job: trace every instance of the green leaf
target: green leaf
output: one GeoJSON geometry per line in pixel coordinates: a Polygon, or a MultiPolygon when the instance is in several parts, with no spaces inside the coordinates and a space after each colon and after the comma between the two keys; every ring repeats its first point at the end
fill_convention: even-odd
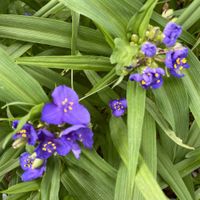
{"type": "Polygon", "coordinates": [[[0,48],[0,58],[1,56],[0,63],[0,95],[1,101],[8,102],[18,101],[21,102],[31,103],[35,104],[43,102],[48,101],[48,99],[41,87],[35,79],[34,79],[27,73],[17,65],[13,62],[13,61],[4,50],[0,48]]]}
{"type": "Polygon", "coordinates": [[[110,71],[113,67],[110,63],[109,59],[108,57],[98,56],[38,56],[34,57],[27,57],[17,58],[16,63],[29,66],[33,66],[44,67],[62,69],[84,70],[106,71],[110,71]]]}
{"type": "Polygon", "coordinates": [[[169,185],[175,193],[179,199],[184,200],[192,200],[192,198],[178,171],[176,169],[167,155],[166,152],[165,153],[159,144],[158,147],[158,171],[161,176],[169,185]]]}
{"type": "Polygon", "coordinates": [[[44,200],[59,200],[60,181],[60,177],[61,165],[60,161],[58,157],[54,157],[48,161],[47,166],[47,170],[42,180],[40,188],[41,192],[41,198],[44,200]]]}
{"type": "Polygon", "coordinates": [[[29,192],[39,190],[40,184],[40,180],[35,180],[37,181],[33,181],[20,183],[10,187],[6,190],[0,191],[0,193],[12,194],[16,194],[25,192],[29,192]]]}
{"type": "Polygon", "coordinates": [[[165,200],[167,199],[156,181],[156,180],[151,173],[144,161],[140,157],[140,163],[138,171],[136,177],[135,181],[136,183],[137,189],[138,187],[141,193],[144,197],[146,199],[161,200],[165,200]]]}
{"type": "Polygon", "coordinates": [[[153,102],[149,99],[147,99],[146,104],[146,108],[147,110],[157,123],[167,136],[177,144],[180,146],[181,146],[187,149],[194,149],[194,148],[187,145],[183,143],[182,139],[181,139],[178,137],[176,135],[174,131],[172,131],[167,122],[163,117],[162,115],[157,108],[153,102]]]}
{"type": "Polygon", "coordinates": [[[112,140],[121,158],[126,166],[128,166],[128,151],[127,128],[125,124],[122,119],[123,118],[117,118],[112,116],[110,119],[110,132],[112,140]]]}
{"type": "MultiPolygon", "coordinates": [[[[181,80],[176,79],[171,77],[170,79],[166,81],[162,88],[153,92],[154,93],[157,105],[162,114],[169,123],[171,126],[174,132],[176,133],[177,137],[183,138],[183,140],[184,144],[187,140],[189,133],[189,104],[188,95],[186,90],[181,80]],[[180,123],[180,121],[184,122],[185,123],[180,123]]],[[[170,152],[173,159],[180,159],[184,156],[184,152],[182,148],[178,148],[178,146],[170,140],[163,135],[163,137],[161,134],[161,140],[163,144],[170,152]]]]}
{"type": "Polygon", "coordinates": [[[139,12],[134,15],[130,20],[127,27],[128,32],[137,34],[142,38],[144,38],[145,34],[146,31],[150,21],[151,15],[152,17],[153,10],[157,3],[157,0],[147,0],[146,2],[139,11],[139,12]]]}
{"type": "MultiPolygon", "coordinates": [[[[30,16],[29,17],[25,16],[15,15],[5,15],[1,14],[0,17],[0,37],[13,39],[35,43],[45,44],[55,46],[66,48],[71,48],[71,23],[67,23],[59,20],[42,18],[30,16]]],[[[111,50],[108,46],[99,32],[93,29],[81,26],[80,25],[78,41],[77,40],[78,48],[82,51],[93,53],[99,53],[105,55],[110,54],[111,50]]]]}
{"type": "Polygon", "coordinates": [[[115,47],[112,54],[110,58],[110,60],[112,64],[117,63],[117,65],[116,70],[118,75],[119,75],[123,72],[124,66],[128,66],[131,65],[133,57],[137,54],[138,50],[138,47],[136,46],[130,46],[129,42],[126,41],[120,38],[116,38],[114,41],[115,45],[115,47]]]}
{"type": "Polygon", "coordinates": [[[200,1],[198,0],[194,0],[184,11],[177,20],[176,22],[182,25],[185,30],[186,30],[191,27],[194,23],[198,21],[199,17],[200,7],[200,1]]]}
{"type": "Polygon", "coordinates": [[[156,137],[156,125],[154,120],[148,112],[146,111],[145,113],[142,133],[143,131],[141,146],[141,154],[145,162],[153,176],[154,176],[155,179],[157,175],[157,156],[156,137]]]}
{"type": "Polygon", "coordinates": [[[0,179],[7,173],[16,168],[19,166],[19,160],[17,159],[10,159],[9,161],[2,165],[1,164],[0,171],[0,179]]]}
{"type": "Polygon", "coordinates": [[[123,7],[119,7],[121,6],[116,1],[96,0],[59,0],[69,8],[79,13],[88,17],[101,26],[105,28],[111,33],[116,36],[124,37],[125,35],[126,15],[125,16],[126,13],[123,7]]]}
{"type": "Polygon", "coordinates": [[[128,194],[127,192],[128,198],[131,198],[133,194],[134,185],[137,166],[141,141],[142,135],[142,129],[145,110],[145,101],[146,95],[145,91],[139,84],[132,82],[128,81],[127,92],[127,100],[128,114],[127,118],[128,138],[128,194]]]}

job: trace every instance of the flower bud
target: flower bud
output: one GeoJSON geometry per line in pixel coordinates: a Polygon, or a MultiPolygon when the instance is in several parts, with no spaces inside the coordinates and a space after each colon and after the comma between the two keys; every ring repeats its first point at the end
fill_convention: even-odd
{"type": "Polygon", "coordinates": [[[42,166],[44,162],[44,160],[37,158],[33,161],[32,165],[32,169],[38,168],[42,166]]]}
{"type": "Polygon", "coordinates": [[[173,9],[167,9],[169,10],[164,10],[162,13],[162,17],[167,19],[171,19],[173,15],[174,12],[173,9]]]}
{"type": "Polygon", "coordinates": [[[139,39],[138,35],[134,34],[132,34],[131,39],[132,42],[137,43],[139,39]]]}
{"type": "Polygon", "coordinates": [[[16,149],[25,145],[26,144],[26,140],[23,138],[19,138],[15,140],[12,145],[13,148],[16,149]]]}

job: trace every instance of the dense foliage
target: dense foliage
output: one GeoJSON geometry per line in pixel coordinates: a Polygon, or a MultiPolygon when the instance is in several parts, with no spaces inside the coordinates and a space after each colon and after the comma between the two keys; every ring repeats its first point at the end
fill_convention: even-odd
{"type": "Polygon", "coordinates": [[[163,200],[167,199],[200,200],[200,82],[199,42],[200,0],[172,0],[168,1],[150,0],[13,0],[0,0],[0,103],[1,107],[0,124],[0,193],[0,199],[17,200],[139,200],[163,200]]]}

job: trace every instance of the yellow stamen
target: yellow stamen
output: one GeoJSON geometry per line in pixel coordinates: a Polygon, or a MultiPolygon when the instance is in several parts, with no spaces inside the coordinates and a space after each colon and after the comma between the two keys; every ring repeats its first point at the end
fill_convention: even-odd
{"type": "Polygon", "coordinates": [[[70,110],[74,109],[70,106],[68,106],[68,109],[70,110]]]}
{"type": "Polygon", "coordinates": [[[176,60],[177,64],[180,64],[180,58],[179,58],[177,59],[176,60]]]}
{"type": "Polygon", "coordinates": [[[184,58],[181,60],[184,65],[187,61],[186,58],[184,58]]]}
{"type": "Polygon", "coordinates": [[[28,136],[24,133],[23,132],[22,137],[26,138],[28,136]]]}
{"type": "Polygon", "coordinates": [[[160,80],[157,80],[157,83],[160,83],[160,80]]]}
{"type": "Polygon", "coordinates": [[[155,73],[155,77],[159,77],[159,74],[157,73],[155,73]]]}
{"type": "Polygon", "coordinates": [[[174,66],[175,70],[177,67],[177,65],[175,63],[174,66]]]}
{"type": "Polygon", "coordinates": [[[67,109],[64,109],[65,114],[67,111],[67,109]]]}
{"type": "Polygon", "coordinates": [[[143,79],[141,82],[142,85],[145,85],[146,83],[143,79]]]}
{"type": "Polygon", "coordinates": [[[50,142],[49,140],[48,144],[52,144],[51,140],[50,142]]]}
{"type": "Polygon", "coordinates": [[[46,151],[46,148],[42,148],[43,151],[46,151]]]}
{"type": "Polygon", "coordinates": [[[63,102],[62,100],[62,105],[65,105],[68,101],[68,99],[66,97],[63,102]]]}
{"type": "Polygon", "coordinates": [[[68,103],[72,106],[74,103],[75,102],[70,102],[68,103]]]}
{"type": "Polygon", "coordinates": [[[183,66],[179,66],[181,67],[178,69],[182,70],[183,68],[183,66]]]}

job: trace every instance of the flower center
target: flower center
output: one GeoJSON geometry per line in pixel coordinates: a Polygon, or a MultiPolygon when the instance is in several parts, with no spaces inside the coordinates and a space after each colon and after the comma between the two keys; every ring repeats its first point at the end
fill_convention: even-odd
{"type": "Polygon", "coordinates": [[[24,164],[24,168],[25,167],[31,168],[33,163],[33,159],[29,158],[28,158],[25,160],[26,164],[24,164]]]}
{"type": "Polygon", "coordinates": [[[24,138],[28,137],[27,136],[27,131],[24,129],[23,129],[19,131],[19,134],[24,138]]]}
{"type": "MultiPolygon", "coordinates": [[[[121,102],[116,102],[114,105],[114,109],[116,110],[120,110],[124,109],[124,107],[121,102]]],[[[83,136],[81,135],[80,133],[79,137],[83,136]]]]}
{"type": "Polygon", "coordinates": [[[62,102],[62,104],[64,108],[63,110],[65,113],[69,111],[70,109],[70,111],[74,109],[73,108],[74,102],[68,102],[68,100],[66,97],[62,102]]]}
{"type": "Polygon", "coordinates": [[[44,151],[48,151],[46,152],[51,153],[55,151],[56,149],[56,144],[51,141],[47,141],[49,142],[43,144],[42,150],[44,151]]]}

